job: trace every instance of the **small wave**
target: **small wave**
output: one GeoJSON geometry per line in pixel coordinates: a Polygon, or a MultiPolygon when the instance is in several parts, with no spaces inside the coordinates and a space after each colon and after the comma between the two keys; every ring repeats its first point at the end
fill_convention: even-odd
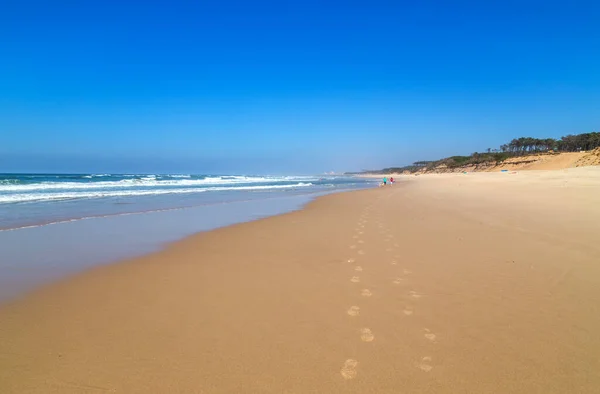
{"type": "Polygon", "coordinates": [[[114,190],[100,191],[78,192],[40,193],[23,193],[8,195],[0,195],[0,203],[12,203],[29,202],[50,201],[80,199],[116,197],[127,197],[157,195],[172,194],[183,194],[198,193],[214,191],[249,191],[256,190],[287,189],[313,186],[313,183],[298,183],[290,185],[266,185],[226,187],[195,188],[140,190],[114,190]]]}
{"type": "Polygon", "coordinates": [[[17,185],[21,183],[20,180],[16,179],[3,179],[1,180],[0,181],[0,190],[2,186],[3,185],[17,185]]]}
{"type": "Polygon", "coordinates": [[[88,179],[97,178],[106,177],[110,177],[113,175],[109,174],[89,174],[81,177],[81,178],[88,179]]]}
{"type": "Polygon", "coordinates": [[[166,175],[166,177],[173,178],[191,178],[191,175],[179,174],[173,174],[171,175],[166,175]]]}

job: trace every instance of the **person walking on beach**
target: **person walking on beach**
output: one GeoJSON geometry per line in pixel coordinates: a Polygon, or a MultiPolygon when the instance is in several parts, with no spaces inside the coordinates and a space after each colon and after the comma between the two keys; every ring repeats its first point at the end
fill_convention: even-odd
{"type": "Polygon", "coordinates": [[[392,186],[394,182],[394,178],[392,177],[390,177],[390,185],[392,186]]]}
{"type": "Polygon", "coordinates": [[[384,186],[387,185],[387,177],[384,177],[383,180],[383,184],[384,186]]]}

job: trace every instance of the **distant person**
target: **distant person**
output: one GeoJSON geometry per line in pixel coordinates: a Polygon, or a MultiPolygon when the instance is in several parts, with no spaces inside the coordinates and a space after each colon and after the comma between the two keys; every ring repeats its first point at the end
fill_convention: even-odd
{"type": "Polygon", "coordinates": [[[390,177],[390,185],[393,185],[394,181],[394,178],[392,177],[390,177]]]}
{"type": "Polygon", "coordinates": [[[384,177],[383,180],[383,184],[384,186],[387,185],[387,177],[384,177]]]}

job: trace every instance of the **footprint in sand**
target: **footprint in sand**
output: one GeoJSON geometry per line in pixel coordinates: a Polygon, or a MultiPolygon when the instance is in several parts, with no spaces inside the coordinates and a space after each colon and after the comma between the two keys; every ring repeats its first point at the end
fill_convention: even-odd
{"type": "Polygon", "coordinates": [[[354,276],[349,280],[354,283],[358,283],[360,282],[360,278],[358,276],[354,276]]]}
{"type": "Polygon", "coordinates": [[[360,266],[356,266],[355,269],[355,271],[359,272],[363,271],[362,267],[360,266]]]}
{"type": "Polygon", "coordinates": [[[363,231],[359,231],[358,234],[361,235],[365,233],[363,231]]]}
{"type": "Polygon", "coordinates": [[[364,328],[360,330],[361,336],[361,340],[366,342],[370,342],[374,340],[374,336],[371,330],[367,328],[364,328]]]}
{"type": "Polygon", "coordinates": [[[413,314],[413,312],[412,308],[408,307],[404,309],[403,312],[405,315],[409,316],[413,314]]]}
{"type": "Polygon", "coordinates": [[[409,293],[410,297],[415,298],[413,299],[417,299],[421,298],[421,295],[414,291],[410,291],[409,293]]]}
{"type": "Polygon", "coordinates": [[[436,340],[436,335],[432,333],[431,332],[429,329],[425,328],[424,330],[425,332],[424,337],[429,340],[433,342],[436,340]]]}
{"type": "Polygon", "coordinates": [[[360,308],[357,306],[352,306],[348,309],[347,313],[348,315],[353,316],[358,316],[360,308]]]}
{"type": "Polygon", "coordinates": [[[421,362],[417,364],[417,367],[425,372],[428,372],[432,370],[433,368],[430,364],[430,363],[432,360],[432,358],[427,356],[422,358],[421,362]]]}
{"type": "Polygon", "coordinates": [[[359,255],[363,255],[366,253],[362,250],[359,250],[358,253],[359,255]]]}
{"type": "Polygon", "coordinates": [[[387,252],[391,252],[393,250],[391,248],[387,248],[386,250],[387,252]]]}
{"type": "Polygon", "coordinates": [[[392,260],[391,263],[391,265],[397,265],[397,261],[396,260],[392,260]]]}
{"type": "Polygon", "coordinates": [[[359,363],[355,360],[353,359],[349,359],[344,362],[343,367],[342,367],[340,372],[343,378],[347,380],[353,379],[356,377],[357,373],[356,368],[358,364],[359,363]]]}
{"type": "Polygon", "coordinates": [[[399,244],[397,243],[394,244],[395,247],[399,247],[399,244]]]}
{"type": "Polygon", "coordinates": [[[359,245],[360,244],[364,244],[364,241],[362,240],[358,240],[359,245]]]}
{"type": "Polygon", "coordinates": [[[412,271],[405,269],[403,269],[403,273],[406,275],[408,275],[412,273],[412,271]]]}
{"type": "Polygon", "coordinates": [[[358,235],[354,235],[352,238],[354,239],[358,239],[360,237],[358,235]]]}
{"type": "Polygon", "coordinates": [[[372,292],[370,290],[366,289],[362,289],[361,291],[361,295],[367,297],[368,297],[372,296],[372,292]]]}
{"type": "Polygon", "coordinates": [[[350,249],[355,249],[356,247],[356,245],[352,245],[351,244],[350,249]]]}
{"type": "Polygon", "coordinates": [[[354,263],[355,261],[355,259],[351,258],[346,261],[349,263],[354,263]]]}
{"type": "Polygon", "coordinates": [[[397,285],[402,283],[403,279],[401,278],[397,278],[393,281],[394,282],[392,283],[397,285]]]}

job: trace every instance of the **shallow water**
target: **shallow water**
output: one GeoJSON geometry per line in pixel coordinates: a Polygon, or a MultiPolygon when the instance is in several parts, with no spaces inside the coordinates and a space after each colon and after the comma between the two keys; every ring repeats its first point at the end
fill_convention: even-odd
{"type": "Polygon", "coordinates": [[[287,212],[300,208],[315,197],[327,192],[306,194],[273,195],[242,201],[230,201],[185,208],[150,212],[105,216],[9,230],[0,231],[0,248],[2,255],[0,262],[0,301],[4,301],[32,289],[37,286],[77,272],[95,265],[106,263],[155,251],[168,243],[198,232],[287,212]]]}
{"type": "Polygon", "coordinates": [[[94,217],[139,212],[145,212],[229,202],[252,200],[283,196],[311,194],[316,192],[365,187],[369,182],[363,179],[339,176],[251,176],[229,175],[220,176],[210,175],[140,175],[82,174],[0,174],[0,229],[10,229],[94,217]]]}

